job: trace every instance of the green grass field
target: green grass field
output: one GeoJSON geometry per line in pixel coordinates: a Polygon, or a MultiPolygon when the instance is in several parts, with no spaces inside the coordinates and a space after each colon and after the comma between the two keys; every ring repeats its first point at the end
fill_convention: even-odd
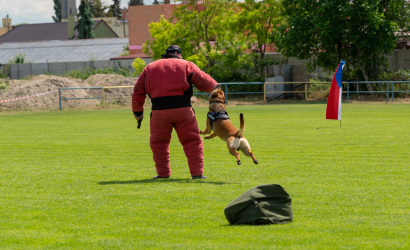
{"type": "MultiPolygon", "coordinates": [[[[239,126],[239,112],[244,114],[246,126],[245,134],[260,164],[255,166],[251,159],[241,155],[242,165],[237,166],[235,158],[229,154],[223,141],[217,138],[204,141],[206,180],[191,181],[185,156],[175,133],[172,138],[171,151],[172,178],[168,180],[152,180],[156,174],[149,144],[149,111],[139,131],[130,109],[74,111],[0,113],[0,248],[10,249],[57,248],[84,249],[165,249],[169,248],[208,249],[410,249],[410,244],[410,104],[365,104],[345,103],[343,108],[341,128],[338,121],[325,119],[326,104],[288,104],[227,106],[233,124],[239,126]],[[294,221],[290,224],[259,226],[229,226],[223,211],[227,204],[253,186],[270,183],[282,185],[292,197],[294,221]]],[[[207,107],[195,107],[200,129],[205,127],[207,107]]]]}

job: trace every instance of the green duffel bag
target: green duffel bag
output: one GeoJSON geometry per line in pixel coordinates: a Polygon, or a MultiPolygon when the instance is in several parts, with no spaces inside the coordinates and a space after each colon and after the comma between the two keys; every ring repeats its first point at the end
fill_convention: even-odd
{"type": "Polygon", "coordinates": [[[228,204],[224,210],[225,216],[231,225],[248,224],[256,225],[267,224],[278,224],[291,222],[293,218],[291,198],[284,188],[276,184],[267,184],[254,187],[250,189],[228,204]]]}

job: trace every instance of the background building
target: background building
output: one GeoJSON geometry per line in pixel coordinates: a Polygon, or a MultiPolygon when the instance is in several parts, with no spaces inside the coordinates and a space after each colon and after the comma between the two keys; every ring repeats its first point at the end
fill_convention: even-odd
{"type": "Polygon", "coordinates": [[[62,0],[61,3],[61,18],[64,19],[68,19],[69,14],[70,15],[74,15],[75,16],[77,15],[76,0],[62,0]]]}
{"type": "Polygon", "coordinates": [[[4,35],[6,33],[12,29],[12,25],[11,18],[10,19],[8,15],[6,17],[2,19],[2,27],[0,29],[0,36],[4,35]]]}
{"type": "Polygon", "coordinates": [[[159,22],[162,14],[166,20],[167,19],[171,18],[174,8],[179,5],[173,4],[169,4],[169,0],[167,4],[151,5],[133,6],[129,6],[128,12],[129,28],[129,47],[130,55],[135,54],[139,55],[143,54],[142,49],[142,44],[149,40],[153,39],[150,35],[148,25],[152,22],[159,22]]]}

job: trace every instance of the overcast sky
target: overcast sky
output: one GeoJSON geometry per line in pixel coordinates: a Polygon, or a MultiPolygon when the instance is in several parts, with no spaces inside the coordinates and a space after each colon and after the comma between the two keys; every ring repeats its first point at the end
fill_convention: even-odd
{"type": "MultiPolygon", "coordinates": [[[[48,23],[53,22],[52,16],[55,16],[54,9],[54,0],[0,0],[0,15],[1,19],[6,17],[7,14],[12,20],[12,25],[24,23],[48,23]]],[[[103,4],[108,6],[114,3],[112,0],[100,0],[103,4]]],[[[121,8],[127,7],[129,0],[121,0],[121,8]]],[[[148,5],[152,4],[153,0],[144,0],[144,4],[148,5]]],[[[77,9],[81,0],[76,0],[77,9]]]]}

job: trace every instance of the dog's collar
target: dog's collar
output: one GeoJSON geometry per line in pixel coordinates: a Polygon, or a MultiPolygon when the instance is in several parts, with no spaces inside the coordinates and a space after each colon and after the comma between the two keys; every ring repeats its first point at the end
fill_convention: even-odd
{"type": "Polygon", "coordinates": [[[209,104],[216,103],[220,103],[224,104],[227,102],[214,100],[209,102],[211,103],[209,104]]]}

